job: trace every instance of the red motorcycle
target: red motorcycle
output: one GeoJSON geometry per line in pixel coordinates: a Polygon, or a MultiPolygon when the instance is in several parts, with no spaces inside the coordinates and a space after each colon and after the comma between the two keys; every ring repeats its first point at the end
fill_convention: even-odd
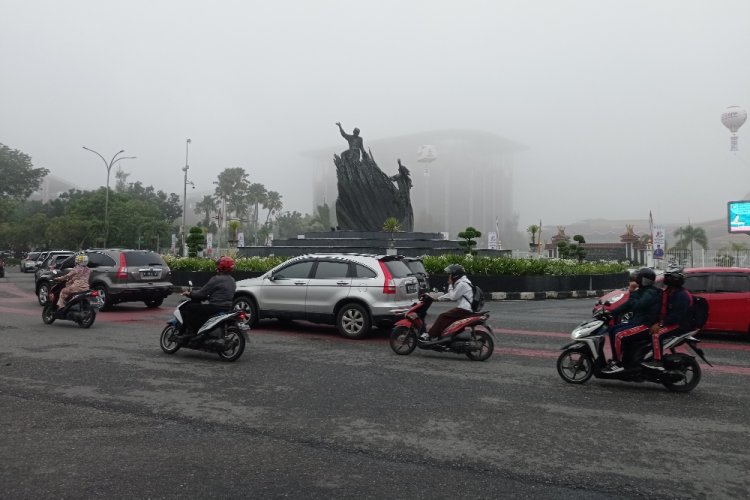
{"type": "Polygon", "coordinates": [[[407,355],[413,352],[415,348],[460,354],[465,354],[470,359],[476,361],[485,361],[492,355],[494,348],[493,336],[491,328],[487,322],[489,318],[489,311],[479,311],[468,317],[451,323],[440,335],[436,340],[423,340],[419,337],[427,331],[425,321],[427,311],[434,300],[430,295],[423,295],[412,307],[404,312],[404,318],[398,321],[395,325],[390,336],[390,346],[395,353],[401,355],[407,355]]]}

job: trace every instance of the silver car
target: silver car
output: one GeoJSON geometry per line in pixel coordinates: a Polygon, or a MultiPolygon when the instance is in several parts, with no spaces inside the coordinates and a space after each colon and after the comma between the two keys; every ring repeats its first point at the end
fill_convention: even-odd
{"type": "Polygon", "coordinates": [[[358,254],[308,254],[288,260],[259,277],[238,281],[233,308],[243,310],[249,316],[251,325],[264,318],[277,318],[283,320],[305,320],[318,323],[335,324],[340,334],[346,338],[357,339],[364,337],[373,325],[389,329],[398,318],[393,310],[407,308],[417,299],[419,284],[401,256],[393,256],[358,254]]]}

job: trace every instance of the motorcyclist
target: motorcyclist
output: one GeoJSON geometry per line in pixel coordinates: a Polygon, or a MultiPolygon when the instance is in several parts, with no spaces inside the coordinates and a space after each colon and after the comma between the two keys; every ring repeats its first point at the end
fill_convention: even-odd
{"type": "Polygon", "coordinates": [[[75,264],[73,269],[65,275],[54,278],[55,281],[61,281],[67,283],[61,291],[56,305],[58,309],[62,308],[70,295],[74,293],[85,291],[89,289],[89,283],[90,269],[88,266],[88,256],[84,253],[77,253],[74,260],[75,264]]]}
{"type": "Polygon", "coordinates": [[[449,325],[455,321],[468,317],[472,315],[473,287],[466,275],[464,267],[459,264],[452,264],[443,269],[448,275],[448,288],[447,293],[438,297],[437,300],[442,301],[458,301],[457,306],[446,311],[439,315],[428,331],[419,338],[423,341],[428,341],[437,339],[440,335],[449,325]]]}
{"type": "Polygon", "coordinates": [[[653,359],[642,363],[647,368],[663,371],[664,367],[662,360],[662,339],[667,334],[675,334],[678,330],[686,332],[689,327],[688,310],[692,302],[692,298],[689,292],[682,287],[686,279],[680,270],[668,270],[664,275],[664,283],[666,287],[662,293],[660,316],[660,321],[652,326],[650,331],[653,349],[653,359]]]}
{"type": "Polygon", "coordinates": [[[207,283],[198,290],[181,293],[193,300],[182,309],[185,329],[180,336],[186,338],[194,336],[203,324],[212,316],[225,311],[231,310],[236,286],[235,281],[230,274],[234,269],[235,263],[233,259],[224,255],[217,260],[217,274],[211,277],[207,283]],[[209,303],[202,303],[205,299],[209,303]]]}
{"type": "Polygon", "coordinates": [[[626,303],[610,311],[615,317],[627,312],[632,312],[633,316],[628,322],[614,325],[609,331],[610,344],[612,353],[612,358],[606,368],[601,371],[604,373],[615,373],[625,370],[620,361],[623,349],[623,343],[635,341],[640,338],[648,338],[651,326],[659,320],[660,299],[661,295],[660,290],[653,286],[656,278],[655,272],[649,268],[640,268],[636,274],[635,281],[629,285],[630,295],[626,303]]]}

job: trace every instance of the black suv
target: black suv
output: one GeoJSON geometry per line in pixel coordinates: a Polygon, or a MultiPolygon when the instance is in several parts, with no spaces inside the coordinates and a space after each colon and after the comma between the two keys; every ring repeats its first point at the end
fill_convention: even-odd
{"type": "Polygon", "coordinates": [[[417,279],[419,284],[419,295],[430,292],[430,287],[429,276],[420,257],[404,257],[403,260],[417,279]]]}
{"type": "MultiPolygon", "coordinates": [[[[89,259],[88,267],[91,268],[90,281],[91,289],[98,291],[104,303],[103,310],[119,302],[143,301],[150,308],[159,307],[165,298],[172,293],[171,270],[159,254],[149,250],[92,249],[84,251],[89,259]]],[[[75,256],[70,256],[59,265],[58,269],[42,272],[36,282],[36,294],[41,305],[46,305],[51,280],[55,277],[68,272],[74,267],[75,256]]]]}

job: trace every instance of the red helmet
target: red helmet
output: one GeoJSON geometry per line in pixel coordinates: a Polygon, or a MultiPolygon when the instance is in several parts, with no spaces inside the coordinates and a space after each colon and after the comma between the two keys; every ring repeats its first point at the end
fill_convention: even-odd
{"type": "Polygon", "coordinates": [[[217,272],[229,272],[233,271],[235,267],[235,262],[231,257],[223,256],[218,259],[217,264],[217,272]]]}

